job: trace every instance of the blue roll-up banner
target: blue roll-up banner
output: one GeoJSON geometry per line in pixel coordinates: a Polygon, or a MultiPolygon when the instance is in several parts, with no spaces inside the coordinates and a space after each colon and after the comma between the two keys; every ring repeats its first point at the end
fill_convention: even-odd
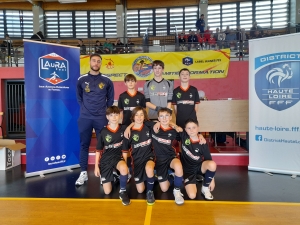
{"type": "Polygon", "coordinates": [[[76,99],[76,86],[77,80],[80,75],[80,55],[79,48],[75,47],[32,41],[28,40],[24,40],[25,82],[25,99],[26,121],[26,170],[25,177],[35,176],[79,167],[79,159],[80,143],[77,125],[77,121],[79,114],[79,106],[76,99]]]}

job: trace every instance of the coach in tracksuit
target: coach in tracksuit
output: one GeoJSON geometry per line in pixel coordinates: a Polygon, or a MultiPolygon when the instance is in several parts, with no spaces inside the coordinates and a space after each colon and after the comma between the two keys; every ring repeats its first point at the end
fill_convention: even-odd
{"type": "Polygon", "coordinates": [[[102,57],[98,54],[92,54],[90,57],[90,70],[88,74],[83,75],[78,78],[77,87],[77,100],[80,106],[80,115],[78,121],[78,127],[80,135],[80,161],[81,173],[75,184],[76,185],[81,185],[88,180],[87,172],[88,158],[89,148],[92,135],[92,131],[94,127],[97,137],[103,127],[107,125],[106,112],[106,108],[113,105],[114,99],[114,87],[112,81],[106,76],[100,73],[100,70],[102,62],[102,57]]]}

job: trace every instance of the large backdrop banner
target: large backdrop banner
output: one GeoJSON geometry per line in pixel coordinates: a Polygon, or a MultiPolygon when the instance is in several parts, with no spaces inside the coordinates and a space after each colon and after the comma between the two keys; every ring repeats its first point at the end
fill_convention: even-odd
{"type": "Polygon", "coordinates": [[[254,40],[250,40],[249,77],[249,135],[250,139],[249,162],[249,170],[287,174],[300,175],[300,104],[299,100],[300,96],[300,46],[299,41],[300,37],[300,33],[296,34],[284,35],[254,40]]]}
{"type": "Polygon", "coordinates": [[[77,125],[77,121],[79,114],[79,106],[76,100],[76,83],[80,74],[79,53],[79,48],[67,46],[24,40],[25,94],[26,126],[26,177],[38,175],[78,167],[80,144],[77,125]]]}
{"type": "MultiPolygon", "coordinates": [[[[155,60],[161,60],[165,63],[165,67],[163,76],[167,79],[179,79],[179,71],[183,68],[188,68],[191,72],[191,79],[216,78],[222,78],[227,77],[230,59],[230,49],[226,49],[222,50],[193,51],[187,52],[162,52],[156,53],[124,54],[102,55],[102,63],[101,72],[107,75],[114,81],[123,81],[125,76],[130,73],[135,75],[138,80],[148,80],[153,78],[152,62],[155,60]]],[[[80,71],[81,75],[86,73],[90,70],[89,61],[89,56],[81,56],[80,63],[80,71]]]]}

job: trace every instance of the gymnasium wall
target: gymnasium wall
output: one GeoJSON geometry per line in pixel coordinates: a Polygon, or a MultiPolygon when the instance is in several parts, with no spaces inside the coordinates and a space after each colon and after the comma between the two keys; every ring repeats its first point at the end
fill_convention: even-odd
{"type": "MultiPolygon", "coordinates": [[[[211,79],[207,79],[191,80],[191,84],[199,90],[203,90],[205,93],[208,99],[232,98],[237,99],[248,99],[248,78],[249,74],[248,69],[248,61],[236,61],[230,62],[230,64],[227,78],[211,79]]],[[[3,111],[4,107],[4,81],[13,79],[22,80],[24,79],[24,67],[0,67],[0,78],[1,90],[0,107],[0,111],[3,111]]],[[[115,99],[118,99],[119,94],[126,90],[126,87],[123,82],[119,81],[120,82],[114,82],[115,92],[115,99]]],[[[143,87],[145,81],[138,81],[137,87],[143,87]]],[[[175,88],[180,85],[180,81],[175,79],[174,84],[175,88]]]]}

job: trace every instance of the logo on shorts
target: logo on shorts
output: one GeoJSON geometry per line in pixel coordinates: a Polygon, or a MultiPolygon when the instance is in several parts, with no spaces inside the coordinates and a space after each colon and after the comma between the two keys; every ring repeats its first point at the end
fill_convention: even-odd
{"type": "Polygon", "coordinates": [[[283,52],[267,55],[266,55],[255,58],[255,69],[258,69],[255,75],[255,90],[258,97],[261,101],[264,104],[268,107],[278,111],[282,111],[291,107],[298,103],[300,99],[300,56],[299,52],[283,52]]]}
{"type": "Polygon", "coordinates": [[[65,81],[69,79],[69,61],[60,56],[55,53],[50,53],[52,54],[45,55],[39,58],[38,63],[39,61],[39,77],[44,80],[54,85],[65,81]]]}
{"type": "Polygon", "coordinates": [[[134,178],[135,181],[139,181],[139,178],[137,177],[134,178]]]}
{"type": "Polygon", "coordinates": [[[188,177],[187,179],[184,180],[184,183],[190,182],[189,181],[188,177]]]}
{"type": "Polygon", "coordinates": [[[181,93],[179,92],[176,94],[177,98],[181,98],[181,93]]]}
{"type": "Polygon", "coordinates": [[[105,177],[101,177],[101,181],[105,181],[107,179],[105,177]]]}
{"type": "Polygon", "coordinates": [[[128,105],[130,100],[126,98],[125,100],[124,98],[124,103],[128,105]]]}
{"type": "Polygon", "coordinates": [[[134,134],[132,138],[133,138],[133,140],[137,142],[139,139],[139,135],[138,134],[134,134]]]}
{"type": "Polygon", "coordinates": [[[111,142],[112,138],[112,136],[110,135],[106,135],[105,139],[108,143],[111,142]]]}
{"type": "Polygon", "coordinates": [[[159,179],[157,180],[162,180],[164,178],[161,176],[156,177],[159,179]]]}
{"type": "Polygon", "coordinates": [[[138,56],[140,57],[136,58],[132,65],[132,69],[135,74],[136,75],[140,77],[144,78],[148,76],[153,72],[152,65],[153,60],[150,57],[146,56],[138,56]]]}
{"type": "Polygon", "coordinates": [[[190,139],[186,139],[185,141],[185,145],[190,145],[191,144],[190,139]]]}
{"type": "Polygon", "coordinates": [[[105,84],[101,82],[99,85],[99,88],[102,89],[105,87],[105,84]]]}

